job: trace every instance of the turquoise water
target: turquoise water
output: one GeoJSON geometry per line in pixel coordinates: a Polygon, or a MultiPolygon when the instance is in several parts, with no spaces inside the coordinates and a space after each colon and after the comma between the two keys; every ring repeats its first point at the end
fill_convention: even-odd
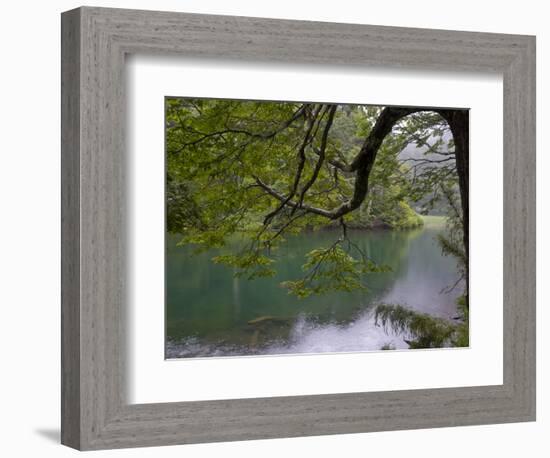
{"type": "Polygon", "coordinates": [[[460,287],[447,294],[441,291],[455,283],[459,276],[455,259],[443,256],[435,238],[442,226],[436,225],[408,231],[351,231],[350,235],[374,261],[391,267],[391,272],[365,275],[364,283],[369,287],[368,291],[349,293],[333,293],[299,300],[278,285],[281,281],[300,278],[305,253],[315,248],[330,245],[340,234],[329,230],[303,234],[289,238],[278,252],[277,277],[249,280],[234,277],[232,268],[212,263],[211,257],[229,250],[213,250],[194,256],[190,246],[179,247],[175,245],[181,237],[169,235],[166,244],[166,358],[361,351],[377,350],[388,344],[396,348],[407,348],[403,335],[396,335],[375,325],[373,317],[373,306],[382,302],[402,305],[440,317],[451,318],[456,315],[455,301],[460,287]],[[259,320],[251,325],[250,320],[259,320]]]}

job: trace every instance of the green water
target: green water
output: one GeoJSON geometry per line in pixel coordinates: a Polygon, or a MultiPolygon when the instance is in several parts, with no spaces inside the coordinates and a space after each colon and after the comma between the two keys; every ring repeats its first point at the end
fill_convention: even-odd
{"type": "Polygon", "coordinates": [[[229,250],[214,250],[194,256],[190,247],[177,247],[178,236],[168,236],[166,244],[166,358],[260,354],[305,353],[378,350],[386,343],[401,349],[407,347],[400,335],[388,334],[374,323],[371,307],[380,302],[400,304],[444,318],[452,318],[456,313],[455,299],[461,288],[449,293],[441,293],[443,289],[454,284],[459,275],[454,259],[443,256],[435,238],[442,225],[430,224],[421,229],[406,231],[352,231],[351,236],[374,261],[391,267],[391,272],[365,275],[364,282],[370,290],[352,293],[335,293],[298,300],[278,285],[281,281],[300,277],[305,253],[315,248],[330,245],[339,234],[332,231],[322,231],[302,234],[291,238],[278,250],[277,277],[249,280],[234,277],[231,267],[212,264],[211,257],[229,250]],[[248,321],[267,316],[276,318],[250,325],[248,321]]]}

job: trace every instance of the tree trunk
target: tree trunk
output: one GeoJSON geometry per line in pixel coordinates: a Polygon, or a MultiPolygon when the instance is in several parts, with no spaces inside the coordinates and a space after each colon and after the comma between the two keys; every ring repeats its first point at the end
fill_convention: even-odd
{"type": "Polygon", "coordinates": [[[463,240],[466,257],[465,273],[466,275],[466,303],[468,306],[469,292],[469,111],[465,110],[441,110],[440,114],[446,120],[450,127],[452,133],[455,146],[455,154],[463,219],[463,240]]]}

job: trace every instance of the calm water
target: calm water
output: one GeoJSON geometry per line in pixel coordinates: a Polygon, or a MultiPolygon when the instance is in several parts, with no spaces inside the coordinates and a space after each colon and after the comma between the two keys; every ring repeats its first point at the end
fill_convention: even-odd
{"type": "Polygon", "coordinates": [[[351,236],[374,261],[392,267],[392,272],[366,275],[364,282],[370,290],[354,293],[335,293],[298,300],[278,285],[283,280],[300,278],[305,253],[315,248],[330,245],[339,234],[331,231],[309,233],[289,238],[286,244],[280,248],[276,278],[250,280],[234,278],[232,268],[213,264],[210,258],[224,251],[214,250],[194,256],[190,247],[177,247],[178,236],[169,236],[167,242],[166,271],[166,358],[268,354],[338,352],[378,350],[388,344],[396,348],[407,348],[406,336],[389,333],[374,323],[372,307],[381,302],[402,305],[445,318],[451,318],[456,315],[455,299],[460,292],[460,287],[449,293],[440,292],[445,288],[453,285],[458,277],[455,260],[443,256],[435,238],[442,227],[434,225],[411,231],[352,231],[351,236]],[[248,322],[262,317],[272,317],[254,324],[248,322]]]}

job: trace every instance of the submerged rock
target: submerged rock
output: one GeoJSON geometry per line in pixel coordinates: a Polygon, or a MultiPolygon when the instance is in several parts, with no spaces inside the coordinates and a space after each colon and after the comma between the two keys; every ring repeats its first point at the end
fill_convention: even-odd
{"type": "Polygon", "coordinates": [[[268,316],[262,316],[254,319],[247,322],[249,325],[256,325],[272,323],[285,323],[285,324],[289,322],[289,318],[279,317],[267,315],[268,316]]]}

